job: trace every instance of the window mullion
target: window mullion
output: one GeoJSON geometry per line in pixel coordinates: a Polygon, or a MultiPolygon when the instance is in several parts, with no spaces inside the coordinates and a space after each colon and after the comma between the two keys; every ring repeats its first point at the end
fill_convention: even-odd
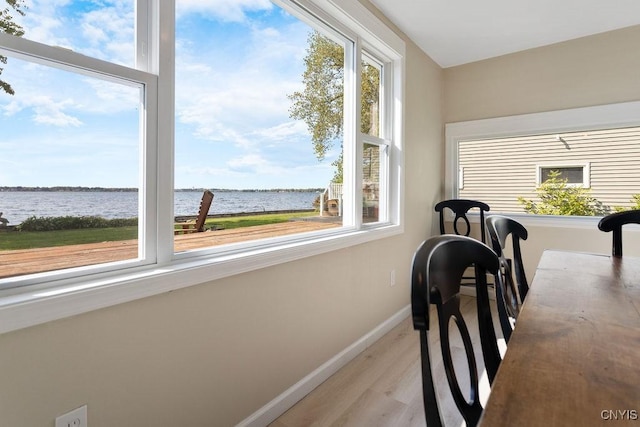
{"type": "Polygon", "coordinates": [[[150,51],[152,55],[152,62],[158,71],[157,142],[157,198],[155,214],[157,221],[157,263],[162,264],[170,262],[173,258],[174,191],[174,148],[175,92],[174,88],[175,36],[175,0],[169,0],[165,2],[154,2],[158,12],[151,14],[157,18],[152,20],[154,26],[152,30],[154,36],[153,45],[150,51]]]}
{"type": "Polygon", "coordinates": [[[152,69],[150,61],[151,61],[151,57],[149,53],[150,41],[153,39],[150,33],[153,26],[150,17],[150,11],[153,6],[149,4],[149,0],[136,0],[135,5],[135,67],[140,70],[149,71],[152,69]]]}
{"type": "Polygon", "coordinates": [[[379,200],[379,209],[380,215],[377,221],[384,222],[389,221],[389,183],[390,179],[389,170],[389,153],[390,149],[389,145],[381,146],[380,155],[379,200]]]}
{"type": "Polygon", "coordinates": [[[358,217],[355,213],[358,205],[356,194],[357,182],[358,137],[359,123],[360,121],[356,102],[359,98],[359,91],[358,84],[359,80],[358,73],[359,69],[356,52],[358,48],[354,42],[345,44],[344,59],[344,101],[343,106],[344,110],[343,149],[343,226],[357,226],[358,217]]]}
{"type": "Polygon", "coordinates": [[[358,228],[362,227],[363,197],[362,185],[363,181],[363,153],[364,139],[361,132],[362,124],[361,110],[362,100],[362,40],[358,37],[355,41],[352,61],[354,78],[353,85],[353,89],[355,96],[352,107],[353,111],[354,133],[355,138],[354,151],[355,156],[352,163],[353,167],[353,175],[354,183],[351,187],[353,191],[353,209],[354,225],[358,228]]]}

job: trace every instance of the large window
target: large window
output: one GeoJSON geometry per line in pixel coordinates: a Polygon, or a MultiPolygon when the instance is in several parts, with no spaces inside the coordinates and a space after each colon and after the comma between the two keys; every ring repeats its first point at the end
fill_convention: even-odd
{"type": "Polygon", "coordinates": [[[100,272],[155,263],[156,249],[153,237],[155,220],[150,214],[155,204],[155,162],[147,162],[156,152],[156,140],[157,76],[133,67],[135,56],[133,2],[93,3],[78,1],[56,5],[45,2],[34,2],[26,8],[19,2],[2,18],[10,30],[0,34],[0,55],[4,62],[0,76],[0,118],[2,155],[0,161],[0,289],[25,284],[33,284],[85,274],[89,271],[100,272]]]}
{"type": "Polygon", "coordinates": [[[447,191],[454,197],[480,200],[490,205],[492,212],[531,216],[600,216],[624,209],[637,208],[640,197],[640,175],[636,172],[640,166],[640,130],[638,118],[638,102],[510,117],[451,124],[447,125],[447,191]]]}
{"type": "Polygon", "coordinates": [[[312,14],[290,3],[273,4],[266,2],[250,10],[220,11],[206,4],[177,0],[176,27],[175,214],[182,218],[194,217],[203,188],[213,191],[214,198],[204,228],[215,231],[202,235],[176,236],[173,249],[181,256],[194,249],[215,248],[220,252],[228,249],[224,246],[318,231],[334,232],[388,219],[387,202],[380,199],[388,195],[388,168],[392,131],[386,112],[393,109],[384,101],[391,98],[393,83],[383,84],[393,73],[393,61],[388,55],[364,46],[363,40],[342,26],[329,26],[320,13],[312,14]],[[286,222],[248,226],[243,232],[229,229],[239,222],[259,224],[263,221],[286,222]],[[332,202],[338,207],[330,211],[332,202]]]}
{"type": "Polygon", "coordinates": [[[9,8],[0,35],[0,117],[4,131],[0,141],[0,295],[23,295],[21,308],[34,307],[55,294],[57,304],[66,304],[60,296],[72,291],[83,306],[59,310],[52,303],[40,320],[82,311],[369,241],[401,232],[402,100],[404,43],[360,4],[344,0],[312,1],[236,2],[225,8],[210,2],[132,0],[92,2],[78,1],[17,3],[9,8]],[[213,193],[213,202],[200,204],[207,189],[213,193]],[[191,226],[203,218],[202,229],[191,226]]]}

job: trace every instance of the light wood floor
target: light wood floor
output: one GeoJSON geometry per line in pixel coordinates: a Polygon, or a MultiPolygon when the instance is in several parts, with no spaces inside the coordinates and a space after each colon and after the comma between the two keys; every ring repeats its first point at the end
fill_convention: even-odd
{"type": "MultiPolygon", "coordinates": [[[[423,406],[418,332],[414,331],[409,317],[366,350],[272,423],[269,427],[332,426],[360,426],[364,427],[383,426],[409,427],[426,425],[423,406]]],[[[434,372],[441,373],[437,380],[441,414],[446,426],[464,426],[463,422],[451,398],[442,366],[437,330],[430,333],[434,372]]],[[[463,390],[468,390],[468,380],[461,381],[469,377],[461,341],[451,325],[452,347],[457,374],[463,390]]],[[[474,338],[474,348],[478,345],[475,298],[462,296],[462,313],[474,338]]],[[[489,389],[486,377],[481,380],[483,387],[481,394],[486,401],[489,389]]],[[[479,373],[484,371],[481,354],[476,354],[479,373]]]]}

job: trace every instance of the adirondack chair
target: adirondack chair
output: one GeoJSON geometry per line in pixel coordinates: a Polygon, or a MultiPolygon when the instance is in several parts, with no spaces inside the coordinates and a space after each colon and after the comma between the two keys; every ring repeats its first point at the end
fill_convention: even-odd
{"type": "Polygon", "coordinates": [[[214,197],[213,193],[209,190],[205,190],[202,197],[199,210],[198,215],[195,221],[192,221],[176,223],[177,228],[174,227],[174,235],[181,234],[185,234],[205,231],[205,222],[214,197]]]}

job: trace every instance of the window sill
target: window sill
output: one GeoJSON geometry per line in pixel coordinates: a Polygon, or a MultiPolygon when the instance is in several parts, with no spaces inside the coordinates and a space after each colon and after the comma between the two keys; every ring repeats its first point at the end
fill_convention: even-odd
{"type": "Polygon", "coordinates": [[[403,227],[399,225],[382,225],[374,228],[320,236],[311,240],[291,241],[274,246],[257,247],[238,253],[223,254],[212,257],[198,257],[177,261],[161,266],[157,265],[127,273],[112,274],[98,278],[84,278],[58,283],[48,282],[45,287],[39,285],[12,289],[0,292],[0,333],[4,333],[151,296],[247,272],[313,256],[396,235],[403,233],[403,227]]]}
{"type": "Polygon", "coordinates": [[[543,215],[519,214],[502,214],[510,217],[519,222],[526,227],[526,226],[539,227],[574,228],[579,229],[593,229],[597,230],[597,225],[602,217],[598,216],[565,216],[543,215]]]}
{"type": "MultiPolygon", "coordinates": [[[[514,219],[526,227],[530,226],[534,227],[567,228],[594,230],[598,230],[597,225],[603,216],[565,216],[543,215],[538,215],[519,213],[507,213],[491,211],[485,214],[485,218],[494,215],[502,215],[514,219]]],[[[479,223],[479,214],[469,213],[468,218],[471,223],[479,223]]],[[[640,225],[630,224],[626,226],[628,230],[640,230],[640,225]]],[[[453,215],[450,216],[449,221],[453,221],[453,215]]]]}

